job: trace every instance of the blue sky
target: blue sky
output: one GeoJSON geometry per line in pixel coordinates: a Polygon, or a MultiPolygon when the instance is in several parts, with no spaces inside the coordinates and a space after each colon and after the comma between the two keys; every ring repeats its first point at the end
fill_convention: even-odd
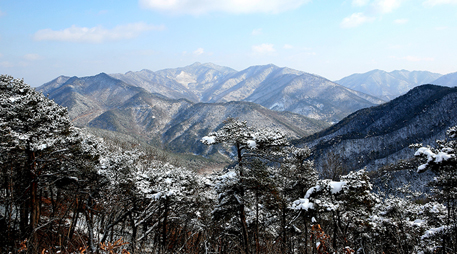
{"type": "Polygon", "coordinates": [[[61,75],[72,76],[91,76],[101,72],[112,73],[122,73],[144,69],[156,70],[186,66],[195,62],[209,62],[241,70],[253,65],[274,64],[316,74],[332,80],[336,80],[354,73],[361,73],[376,69],[390,71],[399,69],[414,70],[425,70],[445,74],[457,71],[457,0],[350,0],[346,1],[322,0],[146,0],[132,1],[110,0],[70,1],[0,0],[0,73],[22,78],[31,86],[38,86],[61,75]]]}

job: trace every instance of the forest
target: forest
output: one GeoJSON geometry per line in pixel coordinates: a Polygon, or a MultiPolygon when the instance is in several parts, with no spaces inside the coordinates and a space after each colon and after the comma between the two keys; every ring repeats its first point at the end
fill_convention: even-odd
{"type": "Polygon", "coordinates": [[[306,147],[294,147],[284,133],[271,129],[260,129],[233,118],[227,119],[219,130],[202,137],[201,142],[209,146],[222,145],[230,151],[234,162],[223,170],[202,174],[165,160],[154,151],[131,143],[101,138],[73,125],[65,108],[58,105],[20,80],[6,75],[0,75],[0,253],[7,253],[276,253],[457,253],[457,162],[455,154],[457,147],[457,126],[449,128],[446,139],[437,141],[434,146],[411,144],[414,154],[420,162],[419,172],[432,171],[436,176],[429,183],[430,193],[418,193],[405,186],[387,190],[373,185],[366,169],[342,169],[329,161],[325,172],[317,172],[310,157],[312,151],[306,147]]]}

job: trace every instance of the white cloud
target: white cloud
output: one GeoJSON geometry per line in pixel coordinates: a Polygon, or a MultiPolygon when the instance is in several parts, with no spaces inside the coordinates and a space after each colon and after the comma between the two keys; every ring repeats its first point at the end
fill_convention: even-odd
{"type": "Polygon", "coordinates": [[[215,12],[242,13],[277,13],[295,9],[311,0],[222,0],[147,0],[139,0],[140,5],[144,8],[180,14],[190,14],[197,15],[217,11],[215,12]]]}
{"type": "Polygon", "coordinates": [[[27,54],[22,57],[26,60],[33,61],[43,59],[43,57],[37,54],[27,54]]]}
{"type": "Polygon", "coordinates": [[[259,44],[261,45],[256,45],[252,46],[252,50],[254,53],[263,54],[268,53],[272,53],[276,51],[273,44],[259,44]]]}
{"type": "Polygon", "coordinates": [[[373,6],[376,12],[384,14],[385,13],[389,13],[398,8],[399,7],[400,7],[402,0],[378,0],[373,3],[373,6]]]}
{"type": "Polygon", "coordinates": [[[345,18],[344,18],[340,25],[343,28],[351,28],[356,27],[363,24],[364,23],[368,22],[372,22],[375,18],[373,17],[369,17],[362,13],[355,13],[350,16],[345,18]]]}
{"type": "Polygon", "coordinates": [[[427,0],[423,2],[423,5],[426,6],[432,7],[437,5],[446,4],[457,4],[457,0],[427,0]]]}
{"type": "Polygon", "coordinates": [[[92,28],[72,26],[63,30],[56,31],[51,29],[45,29],[37,31],[34,36],[34,39],[38,41],[46,40],[59,41],[79,42],[98,43],[106,41],[113,40],[130,39],[139,36],[141,33],[152,30],[164,30],[163,26],[150,25],[142,22],[117,26],[112,29],[107,29],[101,26],[94,27],[92,28]]]}
{"type": "Polygon", "coordinates": [[[410,20],[406,19],[396,19],[394,22],[394,23],[399,24],[404,24],[408,22],[410,20]]]}
{"type": "Polygon", "coordinates": [[[359,6],[364,6],[370,1],[368,0],[352,0],[352,5],[354,6],[361,7],[359,6]]]}
{"type": "Polygon", "coordinates": [[[198,56],[204,53],[204,49],[202,48],[198,48],[197,50],[193,51],[193,54],[197,56],[198,56]]]}
{"type": "Polygon", "coordinates": [[[259,29],[255,29],[252,31],[252,35],[256,36],[257,35],[261,35],[262,33],[262,28],[257,28],[259,29]]]}
{"type": "Polygon", "coordinates": [[[286,44],[282,47],[285,49],[293,49],[294,47],[293,46],[289,44],[286,44]]]}

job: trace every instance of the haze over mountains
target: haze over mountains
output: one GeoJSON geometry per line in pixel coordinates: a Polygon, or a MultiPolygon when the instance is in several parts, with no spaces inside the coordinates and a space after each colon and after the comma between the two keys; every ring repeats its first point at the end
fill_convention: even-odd
{"type": "Polygon", "coordinates": [[[379,70],[373,70],[366,73],[358,74],[354,74],[336,81],[334,82],[346,87],[369,94],[387,101],[391,100],[407,92],[417,86],[424,84],[435,84],[439,85],[450,86],[438,79],[438,78],[442,76],[441,74],[424,71],[417,71],[397,70],[390,72],[379,70]]]}

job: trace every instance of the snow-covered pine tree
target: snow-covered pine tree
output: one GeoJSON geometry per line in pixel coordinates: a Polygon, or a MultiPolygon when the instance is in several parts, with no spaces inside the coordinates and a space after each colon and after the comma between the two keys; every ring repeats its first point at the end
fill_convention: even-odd
{"type": "Polygon", "coordinates": [[[429,184],[432,187],[433,199],[445,205],[447,209],[447,218],[440,227],[428,230],[434,233],[429,233],[426,238],[441,237],[442,241],[441,252],[449,252],[447,251],[457,252],[457,166],[457,159],[456,155],[457,149],[457,125],[448,129],[446,133],[447,138],[443,140],[437,140],[435,147],[428,146],[424,148],[421,144],[411,145],[418,149],[414,155],[422,159],[423,164],[418,167],[418,172],[422,172],[429,170],[435,172],[436,176],[429,184]]]}
{"type": "Polygon", "coordinates": [[[233,171],[227,173],[222,179],[219,184],[217,190],[219,198],[219,202],[213,213],[217,218],[222,218],[229,219],[229,216],[225,216],[219,217],[218,213],[222,215],[237,213],[242,236],[241,247],[245,253],[250,253],[250,239],[246,216],[246,209],[247,205],[246,192],[248,189],[248,182],[245,178],[256,177],[246,171],[250,170],[247,164],[255,159],[262,160],[271,160],[277,158],[277,155],[281,155],[280,151],[283,147],[289,145],[285,135],[278,130],[262,129],[257,129],[248,126],[246,121],[241,121],[229,117],[218,131],[210,133],[201,140],[205,145],[211,145],[223,143],[232,146],[235,150],[237,164],[233,171]]]}
{"type": "MultiPolygon", "coordinates": [[[[2,180],[6,191],[7,203],[6,215],[11,223],[11,232],[8,231],[8,239],[28,239],[28,252],[38,252],[41,242],[37,239],[38,229],[44,230],[41,220],[41,216],[43,201],[48,198],[48,193],[52,193],[54,187],[59,186],[78,185],[77,173],[84,165],[88,166],[88,159],[93,156],[81,148],[82,139],[78,129],[73,127],[67,113],[67,109],[58,105],[20,80],[6,75],[0,75],[0,163],[2,170],[2,180]],[[84,158],[83,164],[78,164],[74,159],[75,157],[84,158]],[[17,225],[20,230],[20,235],[16,235],[13,230],[17,225]],[[19,211],[19,217],[13,216],[14,211],[19,211]]],[[[15,242],[10,242],[8,246],[14,246],[15,242]]],[[[51,194],[50,200],[54,202],[51,194]]]]}
{"type": "Polygon", "coordinates": [[[377,196],[371,192],[372,186],[364,169],[355,172],[351,171],[349,174],[341,176],[339,181],[333,181],[329,179],[322,180],[318,180],[315,186],[311,187],[306,193],[304,197],[293,202],[291,206],[292,209],[305,212],[317,212],[321,223],[324,227],[326,233],[331,235],[332,244],[331,249],[336,252],[344,251],[342,249],[355,249],[360,243],[362,239],[362,234],[365,230],[366,222],[371,214],[371,210],[375,203],[380,201],[377,196]]]}

